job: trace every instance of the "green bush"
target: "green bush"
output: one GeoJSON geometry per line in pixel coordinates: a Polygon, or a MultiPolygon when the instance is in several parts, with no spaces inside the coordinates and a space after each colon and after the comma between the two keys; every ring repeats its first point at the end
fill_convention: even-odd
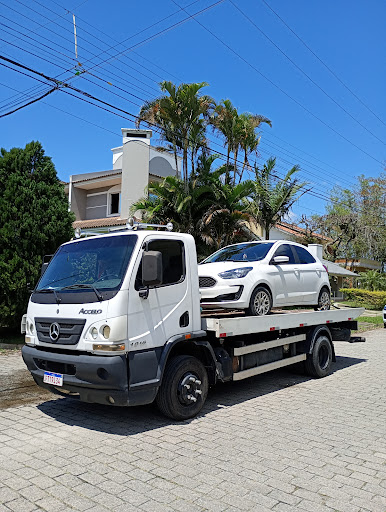
{"type": "Polygon", "coordinates": [[[358,306],[371,306],[371,309],[375,309],[380,310],[386,305],[386,291],[371,291],[363,289],[353,288],[342,288],[340,291],[342,292],[347,300],[354,302],[358,306]]]}

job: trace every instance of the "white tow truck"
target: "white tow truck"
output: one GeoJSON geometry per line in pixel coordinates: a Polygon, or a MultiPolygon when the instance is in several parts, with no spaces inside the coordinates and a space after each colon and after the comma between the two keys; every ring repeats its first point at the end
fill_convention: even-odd
{"type": "Polygon", "coordinates": [[[25,345],[22,350],[24,360],[36,383],[52,392],[77,398],[84,402],[125,406],[148,404],[155,400],[162,413],[174,419],[183,420],[196,416],[205,403],[209,386],[222,382],[240,380],[299,362],[312,377],[324,377],[329,373],[335,357],[333,340],[352,341],[351,330],[357,327],[355,319],[363,313],[363,308],[274,314],[251,317],[234,314],[201,314],[195,241],[191,235],[168,231],[140,229],[129,221],[127,229],[94,236],[79,237],[62,245],[42,271],[42,275],[30,298],[27,312],[22,321],[22,330],[25,334],[25,345]]]}

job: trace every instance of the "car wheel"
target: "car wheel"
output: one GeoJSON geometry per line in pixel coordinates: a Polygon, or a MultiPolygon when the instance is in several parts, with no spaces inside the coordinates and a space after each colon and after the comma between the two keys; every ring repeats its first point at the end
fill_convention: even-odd
{"type": "Polygon", "coordinates": [[[259,286],[253,291],[250,301],[249,307],[247,310],[247,315],[256,316],[261,316],[269,314],[272,307],[272,298],[270,293],[265,287],[259,286]]]}
{"type": "Polygon", "coordinates": [[[176,420],[183,420],[191,418],[197,415],[204,405],[208,391],[208,377],[207,372],[203,364],[196,358],[192,356],[182,355],[172,358],[167,364],[161,385],[156,398],[156,402],[159,409],[164,415],[176,420]]]}
{"type": "Polygon", "coordinates": [[[314,307],[315,311],[322,311],[329,310],[331,306],[331,299],[330,292],[325,286],[320,292],[318,299],[318,304],[314,307]]]}

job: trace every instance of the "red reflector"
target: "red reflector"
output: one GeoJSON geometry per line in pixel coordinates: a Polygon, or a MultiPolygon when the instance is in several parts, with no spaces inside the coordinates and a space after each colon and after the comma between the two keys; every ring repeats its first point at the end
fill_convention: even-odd
{"type": "Polygon", "coordinates": [[[222,338],[226,337],[228,335],[225,333],[220,333],[219,337],[222,338]]]}
{"type": "Polygon", "coordinates": [[[303,327],[305,325],[302,323],[298,325],[300,326],[298,327],[303,327]]]}
{"type": "Polygon", "coordinates": [[[276,328],[275,327],[271,327],[270,330],[270,331],[274,331],[276,328]]]}
{"type": "Polygon", "coordinates": [[[352,317],[349,317],[348,319],[349,321],[352,320],[352,317]]]}
{"type": "Polygon", "coordinates": [[[327,320],[326,322],[327,324],[332,322],[330,321],[332,320],[327,320]]]}

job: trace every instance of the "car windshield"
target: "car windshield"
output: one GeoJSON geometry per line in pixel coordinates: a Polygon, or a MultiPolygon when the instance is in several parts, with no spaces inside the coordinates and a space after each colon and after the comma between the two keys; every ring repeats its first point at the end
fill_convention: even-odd
{"type": "Polygon", "coordinates": [[[83,290],[89,288],[96,293],[100,290],[117,290],[120,286],[137,240],[137,235],[113,236],[82,240],[61,246],[54,256],[40,280],[35,291],[40,291],[83,290]]]}
{"type": "Polygon", "coordinates": [[[259,261],[265,258],[268,252],[273,245],[273,242],[263,242],[259,243],[246,243],[229,246],[215,253],[202,262],[203,263],[222,262],[227,261],[248,262],[259,261]]]}

